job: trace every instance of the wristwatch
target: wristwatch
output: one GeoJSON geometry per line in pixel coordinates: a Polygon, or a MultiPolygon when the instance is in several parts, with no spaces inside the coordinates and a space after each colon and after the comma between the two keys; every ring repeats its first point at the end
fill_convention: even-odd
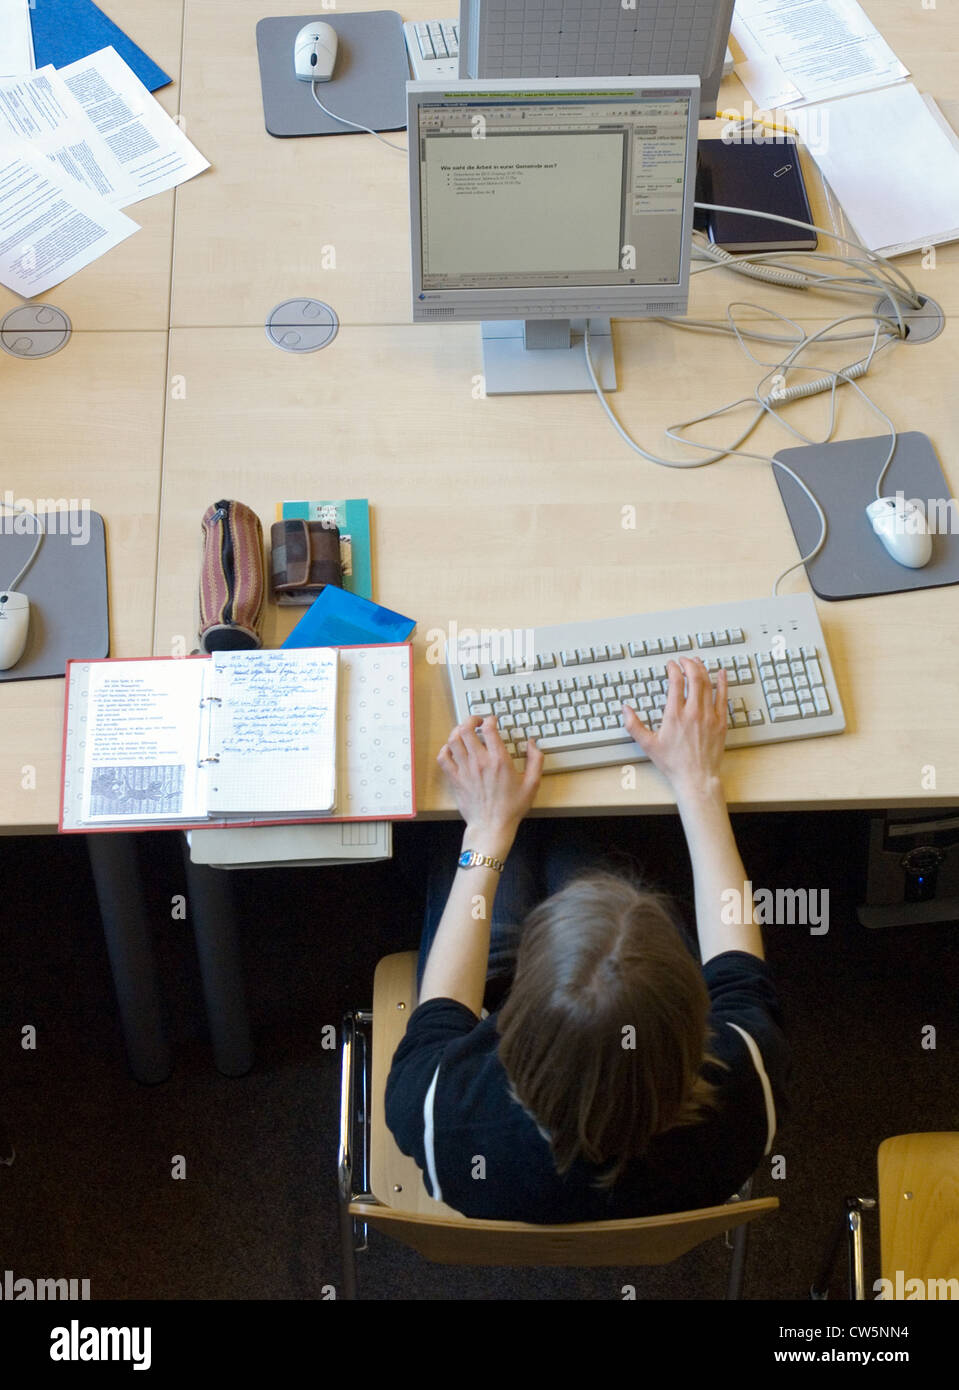
{"type": "Polygon", "coordinates": [[[474,850],[464,850],[458,857],[458,866],[463,868],[480,867],[492,868],[499,873],[503,872],[505,866],[503,862],[490,856],[484,855],[474,850]]]}

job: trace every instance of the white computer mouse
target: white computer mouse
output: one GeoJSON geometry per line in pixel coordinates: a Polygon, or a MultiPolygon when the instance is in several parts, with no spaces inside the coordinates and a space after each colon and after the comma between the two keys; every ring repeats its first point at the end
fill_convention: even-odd
{"type": "Polygon", "coordinates": [[[30,607],[28,598],[24,594],[11,591],[0,591],[0,670],[8,670],[15,666],[22,656],[26,646],[28,636],[30,607]]]}
{"type": "Polygon", "coordinates": [[[875,532],[892,558],[905,567],[920,568],[928,563],[932,555],[932,539],[923,509],[915,503],[901,496],[891,497],[878,498],[866,508],[866,513],[875,532]]]}
{"type": "Polygon", "coordinates": [[[321,21],[305,25],[296,36],[294,47],[294,63],[296,77],[301,80],[323,82],[331,80],[335,66],[338,47],[338,37],[335,29],[327,23],[321,21]]]}

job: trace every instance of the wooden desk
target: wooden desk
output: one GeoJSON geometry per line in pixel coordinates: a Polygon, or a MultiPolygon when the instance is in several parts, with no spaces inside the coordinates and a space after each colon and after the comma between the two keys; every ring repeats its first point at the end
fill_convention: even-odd
{"type": "MultiPolygon", "coordinates": [[[[25,362],[0,352],[0,416],[3,422],[3,486],[19,497],[85,499],[105,518],[110,595],[110,654],[136,656],[150,650],[153,616],[175,196],[172,191],[135,205],[129,212],[143,230],[36,301],[60,306],[72,318],[73,336],[66,348],[51,358],[25,362]]],[[[51,830],[58,820],[64,681],[60,679],[0,682],[0,831],[51,830]]],[[[179,74],[182,0],[155,0],[147,7],[134,0],[109,0],[108,11],[174,78],[179,74]]],[[[174,84],[157,93],[166,110],[176,115],[179,93],[174,84]]],[[[22,301],[0,286],[0,318],[22,301]]]]}
{"type": "MultiPolygon", "coordinates": [[[[62,355],[29,365],[0,357],[0,404],[5,424],[5,484],[22,496],[86,495],[107,518],[113,654],[166,653],[177,635],[192,644],[200,514],[215,497],[232,494],[256,506],[266,526],[283,496],[369,495],[374,507],[377,596],[417,618],[418,803],[428,815],[452,809],[433,762],[453,716],[443,672],[426,661],[429,634],[450,624],[507,627],[763,594],[796,552],[772,478],[762,464],[735,461],[679,474],[644,463],[617,440],[592,396],[476,401],[473,382],[480,370],[479,327],[413,328],[410,321],[406,161],[365,136],[275,141],[264,131],[254,39],[262,0],[107,0],[106,8],[178,81],[158,94],[214,166],[176,191],[135,206],[144,230],[48,296],[74,318],[75,338],[62,355]],[[328,300],[340,314],[341,332],[332,347],[301,360],[269,346],[261,325],[274,303],[305,292],[328,300]],[[621,507],[638,506],[637,530],[621,529],[621,507]],[[155,623],[153,546],[160,548],[155,623]],[[324,247],[333,248],[335,267],[324,269],[324,247]]],[[[742,808],[946,804],[959,802],[959,773],[949,721],[958,676],[954,589],[819,608],[850,723],[844,737],[732,754],[727,763],[731,801],[742,808]],[[922,790],[920,769],[936,764],[936,791],[922,790]]],[[[614,332],[622,389],[612,400],[625,425],[653,450],[664,450],[664,425],[753,389],[758,373],[732,344],[657,324],[619,323],[614,332]]],[[[0,827],[50,829],[57,816],[62,681],[0,685],[0,827]],[[37,790],[23,791],[21,768],[38,768],[37,790]]],[[[869,376],[868,389],[902,429],[925,428],[957,489],[954,326],[932,346],[890,348],[869,376]]],[[[867,10],[925,91],[954,96],[959,24],[951,6],[905,8],[898,0],[865,0],[867,10]]],[[[631,793],[612,770],[546,779],[539,803],[546,813],[660,809],[672,803],[654,771],[644,766],[631,793]]],[[[695,284],[690,313],[717,321],[731,298],[753,298],[816,326],[838,315],[843,303],[751,286],[725,272],[710,272],[695,284]]],[[[903,259],[917,286],[959,314],[959,246],[939,248],[934,269],[903,259]]],[[[875,431],[874,419],[847,390],[838,422],[841,438],[875,431]]],[[[812,431],[825,419],[825,396],[791,417],[812,431]]],[[[766,424],[754,440],[760,451],[788,445],[790,437],[766,424]]],[[[266,640],[279,640],[295,616],[269,609],[266,640]]],[[[725,83],[720,102],[741,109],[745,95],[735,80],[725,83]]],[[[408,0],[405,17],[436,17],[435,5],[408,0]]],[[[381,0],[353,0],[352,10],[381,8],[381,0]]]]}
{"type": "MultiPolygon", "coordinates": [[[[761,595],[797,553],[771,473],[764,464],[732,460],[690,473],[657,468],[626,450],[591,395],[484,400],[473,398],[481,363],[478,326],[428,327],[410,325],[406,162],[365,136],[275,140],[264,132],[253,34],[263,6],[248,0],[230,6],[237,25],[224,33],[221,5],[187,0],[183,104],[191,113],[191,131],[217,172],[182,187],[178,199],[170,361],[190,390],[166,415],[155,651],[169,652],[193,620],[198,518],[215,496],[234,495],[254,506],[267,526],[282,497],[368,495],[374,508],[376,597],[416,618],[417,785],[420,811],[442,815],[452,808],[433,759],[453,720],[444,672],[427,660],[432,635],[449,627],[514,627],[761,595]],[[331,347],[302,359],[269,345],[261,324],[275,302],[309,293],[332,304],[342,325],[331,347]],[[637,506],[637,530],[622,530],[622,507],[637,506]]],[[[847,735],[730,755],[726,765],[731,803],[743,809],[885,805],[959,801],[959,772],[943,690],[955,691],[959,670],[955,643],[929,635],[950,631],[955,589],[819,607],[847,713],[847,735]],[[937,791],[923,791],[921,769],[936,763],[937,791]]],[[[665,453],[665,425],[752,391],[760,373],[729,341],[656,324],[619,322],[614,333],[622,388],[612,401],[626,426],[653,451],[665,453]]],[[[923,428],[932,436],[954,489],[959,479],[951,448],[959,423],[951,381],[952,326],[935,345],[890,348],[869,376],[868,389],[902,429],[923,428]]],[[[656,772],[644,765],[635,790],[623,791],[619,768],[545,778],[537,804],[545,813],[661,810],[673,804],[656,772]]],[[[754,286],[723,270],[696,280],[689,315],[717,321],[731,299],[753,299],[817,327],[846,312],[845,301],[754,286]]],[[[931,10],[891,37],[922,87],[951,96],[951,71],[943,58],[959,26],[931,10]]],[[[935,271],[904,261],[919,287],[959,311],[959,247],[939,249],[935,271]]],[[[840,411],[839,437],[877,432],[877,420],[849,390],[840,411]]],[[[827,396],[789,417],[809,432],[825,427],[827,396]]],[[[796,441],[767,422],[752,440],[759,453],[796,441]]],[[[297,615],[270,607],[265,640],[280,641],[297,615]]],[[[902,7],[880,2],[867,7],[882,28],[902,7]]],[[[722,105],[742,107],[743,91],[735,81],[723,88],[722,105]]],[[[410,3],[406,17],[434,16],[435,6],[410,3]]],[[[785,592],[806,586],[794,575],[785,592]]]]}

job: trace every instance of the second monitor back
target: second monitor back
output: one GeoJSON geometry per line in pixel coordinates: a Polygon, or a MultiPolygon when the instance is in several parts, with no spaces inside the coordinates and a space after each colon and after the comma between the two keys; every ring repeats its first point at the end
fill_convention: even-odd
{"type": "Polygon", "coordinates": [[[619,0],[460,0],[460,78],[487,79],[672,75],[699,75],[701,83],[701,119],[714,118],[735,0],[637,0],[629,8],[619,0]]]}

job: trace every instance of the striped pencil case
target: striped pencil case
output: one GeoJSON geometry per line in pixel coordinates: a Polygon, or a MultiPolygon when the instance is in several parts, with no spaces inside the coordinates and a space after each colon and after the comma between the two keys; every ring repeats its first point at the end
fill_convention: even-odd
{"type": "Polygon", "coordinates": [[[203,546],[199,598],[199,644],[203,652],[259,648],[262,644],[259,628],[265,589],[262,530],[258,516],[247,506],[237,501],[221,500],[208,508],[202,519],[203,546]]]}

